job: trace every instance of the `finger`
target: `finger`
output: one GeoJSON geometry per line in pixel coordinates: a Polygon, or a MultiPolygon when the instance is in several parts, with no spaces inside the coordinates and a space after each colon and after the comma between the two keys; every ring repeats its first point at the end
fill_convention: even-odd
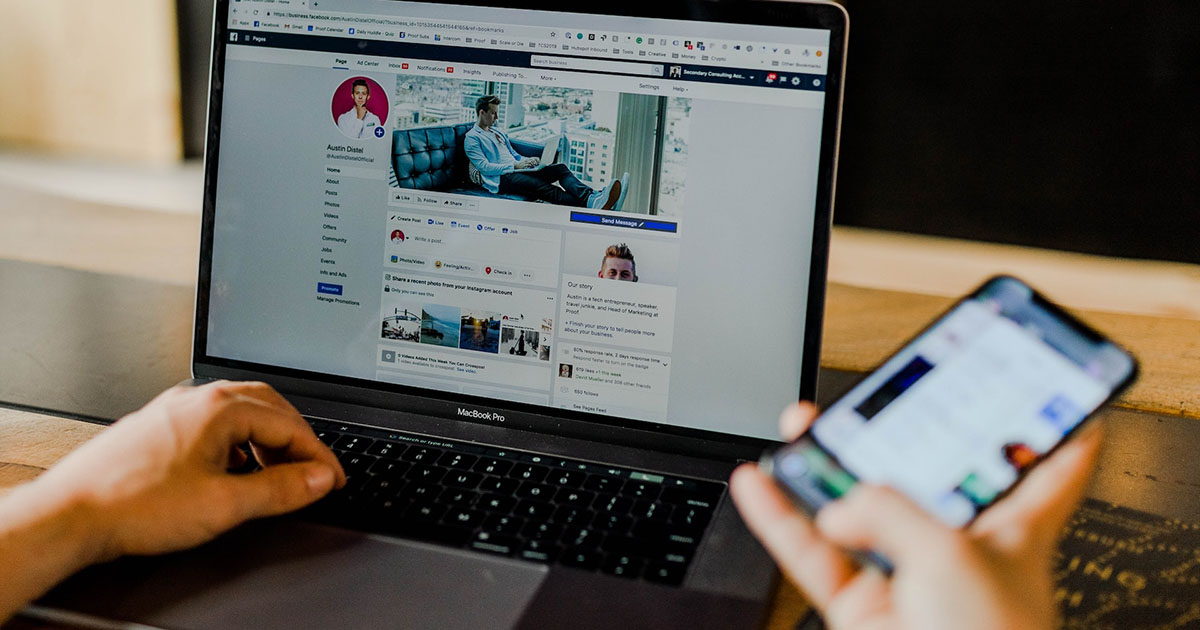
{"type": "Polygon", "coordinates": [[[1082,500],[1102,442],[1102,428],[1098,422],[1094,422],[1080,436],[1065,443],[1051,456],[1037,466],[1017,485],[1009,496],[981,514],[971,528],[972,533],[994,536],[999,543],[1019,547],[1029,541],[1042,546],[1055,546],[1062,530],[1082,500]]]}
{"type": "Polygon", "coordinates": [[[737,507],[747,525],[794,583],[818,609],[825,610],[842,586],[850,581],[856,570],[851,560],[837,548],[820,536],[807,517],[797,510],[776,486],[773,481],[754,465],[748,463],[735,470],[730,480],[730,491],[737,507]]]}
{"type": "Polygon", "coordinates": [[[248,475],[227,477],[223,482],[229,484],[235,508],[233,516],[236,524],[250,519],[287,513],[306,506],[327,494],[333,488],[336,478],[335,470],[320,462],[299,462],[273,466],[248,475]]]}
{"type": "Polygon", "coordinates": [[[897,568],[944,548],[958,533],[946,526],[894,489],[864,484],[858,484],[842,499],[827,505],[818,514],[816,523],[820,533],[833,542],[852,549],[876,551],[889,558],[897,568]]]}
{"type": "Polygon", "coordinates": [[[335,455],[316,436],[309,425],[294,411],[285,411],[251,398],[237,397],[226,409],[224,414],[228,421],[220,424],[225,433],[223,439],[230,445],[250,442],[256,453],[262,456],[264,465],[289,462],[318,461],[335,470],[338,487],[345,484],[345,475],[335,455]]]}
{"type": "Polygon", "coordinates": [[[788,406],[782,413],[779,422],[781,434],[785,441],[791,441],[796,439],[808,429],[818,414],[818,409],[812,402],[802,401],[788,406]]]}

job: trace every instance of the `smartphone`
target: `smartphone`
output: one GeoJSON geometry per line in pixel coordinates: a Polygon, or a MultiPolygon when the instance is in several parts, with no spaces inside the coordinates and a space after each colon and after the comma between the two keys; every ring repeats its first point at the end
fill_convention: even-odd
{"type": "Polygon", "coordinates": [[[827,409],[800,439],[763,458],[768,471],[802,509],[812,514],[862,481],[894,487],[947,525],[962,527],[1006,494],[1031,469],[1079,429],[1088,417],[1132,383],[1138,370],[1133,356],[1014,277],[1000,276],[991,279],[960,301],[827,409]]]}

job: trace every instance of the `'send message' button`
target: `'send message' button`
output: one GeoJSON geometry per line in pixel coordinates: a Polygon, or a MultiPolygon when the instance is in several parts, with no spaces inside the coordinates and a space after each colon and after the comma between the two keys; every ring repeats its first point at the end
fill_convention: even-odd
{"type": "Polygon", "coordinates": [[[343,285],[326,283],[317,283],[317,292],[323,294],[335,295],[339,296],[343,294],[343,285]]]}
{"type": "Polygon", "coordinates": [[[571,222],[592,224],[673,233],[677,231],[677,223],[641,218],[637,215],[625,215],[621,216],[611,215],[602,215],[573,211],[571,215],[571,222]]]}

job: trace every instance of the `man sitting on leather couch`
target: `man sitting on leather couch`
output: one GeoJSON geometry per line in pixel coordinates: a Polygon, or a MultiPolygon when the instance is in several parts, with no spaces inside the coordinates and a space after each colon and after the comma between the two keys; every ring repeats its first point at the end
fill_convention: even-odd
{"type": "Polygon", "coordinates": [[[507,195],[515,194],[538,200],[560,205],[609,210],[619,208],[623,190],[627,185],[628,174],[611,182],[601,190],[594,190],[580,182],[564,164],[555,164],[538,168],[539,158],[521,156],[513,147],[507,136],[495,127],[500,100],[496,95],[479,97],[476,103],[477,124],[467,132],[464,141],[470,180],[494,194],[507,195]]]}

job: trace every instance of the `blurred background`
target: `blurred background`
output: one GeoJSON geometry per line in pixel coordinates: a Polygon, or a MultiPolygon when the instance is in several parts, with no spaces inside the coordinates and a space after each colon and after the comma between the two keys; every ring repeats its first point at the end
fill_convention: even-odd
{"type": "MultiPolygon", "coordinates": [[[[1190,0],[1098,0],[1086,3],[843,0],[852,17],[835,224],[1116,256],[1200,263],[1200,37],[1200,3],[1190,0]]],[[[50,188],[69,180],[74,194],[107,196],[113,202],[198,213],[212,6],[211,0],[124,0],[118,5],[80,0],[6,0],[0,4],[0,178],[50,188]]]]}

